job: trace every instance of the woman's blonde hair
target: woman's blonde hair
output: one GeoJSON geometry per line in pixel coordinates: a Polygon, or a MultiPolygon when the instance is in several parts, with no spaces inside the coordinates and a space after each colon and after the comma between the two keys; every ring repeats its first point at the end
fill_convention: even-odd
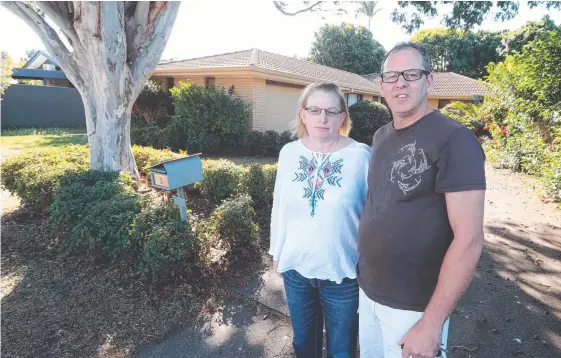
{"type": "Polygon", "coordinates": [[[303,90],[298,101],[296,116],[291,122],[290,125],[291,131],[294,136],[301,138],[308,135],[307,129],[300,116],[300,109],[306,106],[309,97],[316,92],[320,91],[326,93],[333,93],[337,95],[339,99],[341,109],[345,114],[345,118],[339,129],[339,133],[344,136],[348,136],[351,129],[351,124],[352,124],[348,109],[343,92],[340,89],[336,84],[329,82],[315,82],[310,84],[305,88],[303,90]]]}

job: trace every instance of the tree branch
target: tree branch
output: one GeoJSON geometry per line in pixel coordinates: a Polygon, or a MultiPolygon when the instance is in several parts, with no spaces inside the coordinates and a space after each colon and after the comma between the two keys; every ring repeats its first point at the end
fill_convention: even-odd
{"type": "Polygon", "coordinates": [[[140,82],[132,85],[137,87],[134,94],[135,98],[140,92],[143,85],[158,63],[164,50],[164,49],[173,27],[169,25],[174,23],[180,5],[180,1],[168,1],[166,2],[157,2],[156,5],[151,7],[147,18],[143,24],[141,24],[137,35],[141,38],[145,38],[144,43],[136,39],[134,43],[141,44],[141,47],[137,48],[137,53],[131,66],[132,73],[132,77],[140,82]]]}
{"type": "Polygon", "coordinates": [[[68,7],[62,2],[36,2],[37,7],[50,19],[53,21],[56,26],[58,26],[67,38],[69,42],[73,47],[76,42],[78,37],[76,32],[72,25],[73,19],[69,12],[68,7]]]}
{"type": "Polygon", "coordinates": [[[294,16],[300,13],[308,11],[313,11],[313,9],[323,3],[323,1],[319,1],[301,10],[291,13],[286,11],[284,2],[274,1],[273,0],[274,5],[277,9],[278,10],[285,15],[294,16]]]}
{"type": "Polygon", "coordinates": [[[59,61],[61,66],[66,74],[72,82],[76,85],[83,83],[82,79],[78,72],[79,67],[72,55],[68,50],[56,32],[46,21],[46,20],[27,4],[19,1],[7,1],[0,4],[9,10],[25,22],[38,34],[49,53],[59,61]]]}

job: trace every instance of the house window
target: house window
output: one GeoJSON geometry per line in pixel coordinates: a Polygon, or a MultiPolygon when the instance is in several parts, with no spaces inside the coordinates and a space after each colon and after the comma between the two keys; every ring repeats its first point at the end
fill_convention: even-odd
{"type": "Polygon", "coordinates": [[[167,86],[168,91],[174,87],[174,78],[172,77],[168,77],[166,78],[167,86]]]}
{"type": "Polygon", "coordinates": [[[205,88],[215,87],[215,77],[205,77],[205,88]]]}
{"type": "Polygon", "coordinates": [[[446,99],[439,99],[438,102],[438,109],[440,109],[444,107],[453,101],[446,99]]]}
{"type": "Polygon", "coordinates": [[[358,101],[362,101],[363,99],[363,94],[359,94],[358,97],[358,101]]]}
{"type": "Polygon", "coordinates": [[[347,100],[347,106],[351,106],[357,102],[358,102],[358,95],[353,93],[348,93],[350,94],[346,94],[347,100]]]}

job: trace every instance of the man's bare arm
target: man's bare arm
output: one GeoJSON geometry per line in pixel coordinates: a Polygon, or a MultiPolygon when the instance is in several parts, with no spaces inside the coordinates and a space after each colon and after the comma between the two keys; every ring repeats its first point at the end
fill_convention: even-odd
{"type": "Polygon", "coordinates": [[[409,353],[414,357],[433,357],[440,343],[442,327],[472,280],[482,249],[484,241],[483,224],[485,190],[469,191],[446,193],[446,201],[449,220],[454,234],[454,238],[445,256],[435,291],[425,311],[422,319],[414,326],[408,332],[399,343],[405,345],[402,356],[407,357],[409,353]]]}
{"type": "Polygon", "coordinates": [[[483,223],[485,191],[470,191],[446,193],[446,201],[449,220],[454,234],[454,238],[444,259],[436,289],[425,311],[425,316],[439,324],[443,325],[472,280],[484,243],[483,223]]]}

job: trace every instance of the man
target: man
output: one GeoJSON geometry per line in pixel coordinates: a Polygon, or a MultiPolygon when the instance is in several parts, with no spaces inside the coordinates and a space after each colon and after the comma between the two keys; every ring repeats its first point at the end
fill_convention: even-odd
{"type": "Polygon", "coordinates": [[[391,49],[382,65],[381,89],[393,116],[393,121],[378,130],[373,137],[373,148],[368,180],[369,191],[359,226],[359,249],[358,280],[360,286],[359,323],[361,358],[433,358],[439,351],[445,358],[449,317],[458,301],[470,283],[480,256],[484,240],[483,227],[484,194],[486,188],[483,151],[472,132],[464,126],[429,107],[427,95],[435,88],[429,59],[424,48],[412,43],[402,43],[391,49]]]}

